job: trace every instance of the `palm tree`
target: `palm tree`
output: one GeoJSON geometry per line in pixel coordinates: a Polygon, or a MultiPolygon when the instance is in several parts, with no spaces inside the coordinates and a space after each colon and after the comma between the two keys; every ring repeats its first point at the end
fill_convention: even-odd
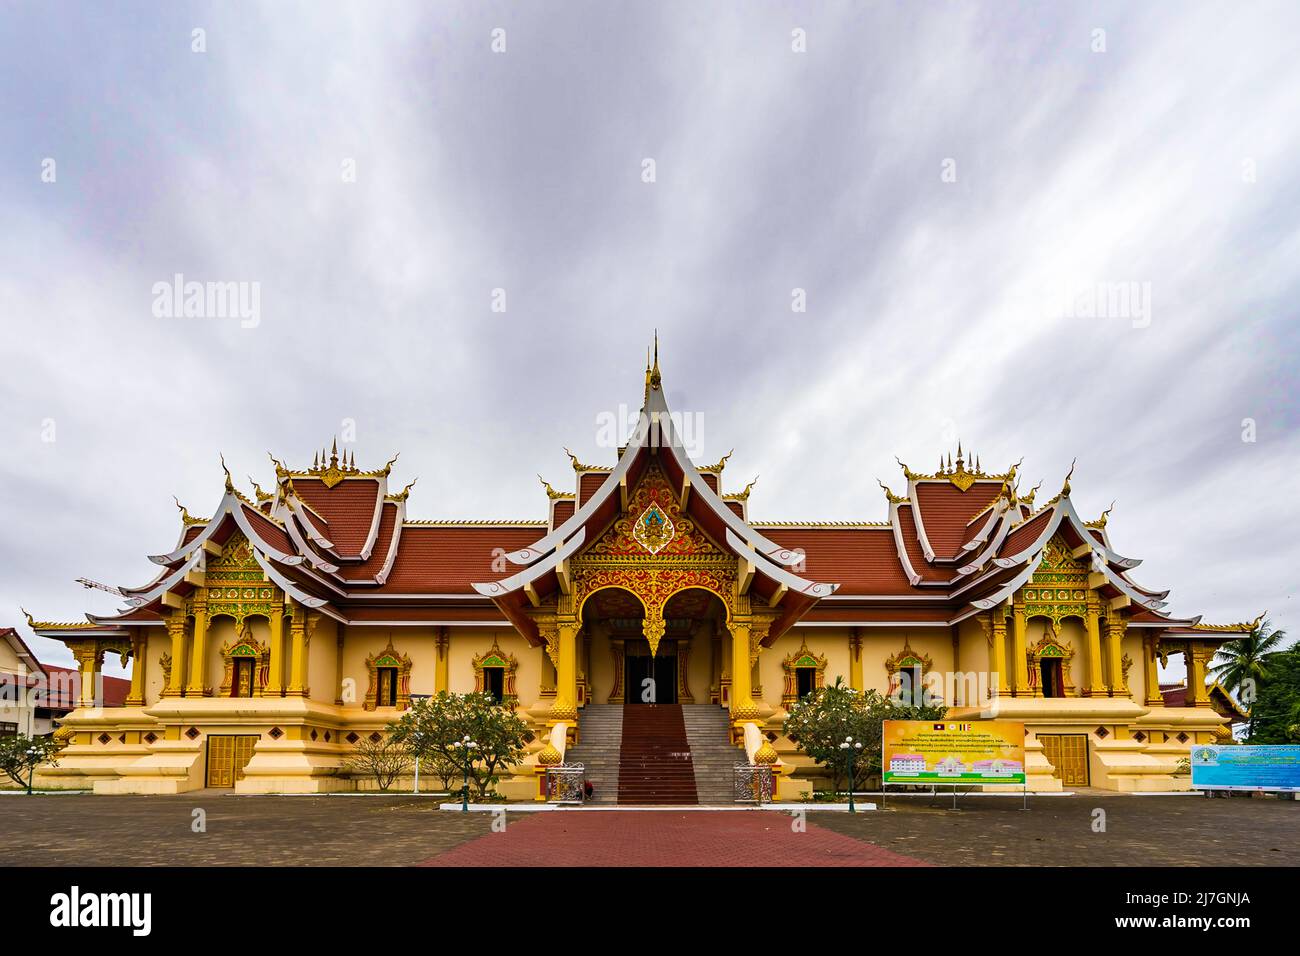
{"type": "Polygon", "coordinates": [[[1286,639],[1285,631],[1272,629],[1268,620],[1263,618],[1246,636],[1225,642],[1217,652],[1218,661],[1210,669],[1210,673],[1228,692],[1241,699],[1244,691],[1248,691],[1249,701],[1242,701],[1251,707],[1252,715],[1247,726],[1247,739],[1252,739],[1254,727],[1253,705],[1260,681],[1267,677],[1268,658],[1279,651],[1281,643],[1286,639]]]}

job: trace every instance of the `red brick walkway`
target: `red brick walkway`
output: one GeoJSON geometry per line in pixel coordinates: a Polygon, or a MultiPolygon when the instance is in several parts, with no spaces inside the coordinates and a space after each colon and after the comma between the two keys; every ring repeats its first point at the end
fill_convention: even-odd
{"type": "Polygon", "coordinates": [[[925,866],[930,864],[808,823],[806,832],[794,832],[792,815],[771,811],[676,812],[672,811],[552,811],[508,816],[506,831],[477,838],[428,860],[422,865],[443,867],[554,866],[925,866]]]}

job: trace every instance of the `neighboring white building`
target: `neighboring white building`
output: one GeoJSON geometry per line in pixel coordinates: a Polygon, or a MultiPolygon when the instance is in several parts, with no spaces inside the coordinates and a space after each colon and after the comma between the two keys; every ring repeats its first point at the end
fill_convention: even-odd
{"type": "Polygon", "coordinates": [[[38,661],[13,628],[0,628],[0,735],[19,734],[34,736],[38,733],[33,689],[45,681],[47,675],[38,661]]]}

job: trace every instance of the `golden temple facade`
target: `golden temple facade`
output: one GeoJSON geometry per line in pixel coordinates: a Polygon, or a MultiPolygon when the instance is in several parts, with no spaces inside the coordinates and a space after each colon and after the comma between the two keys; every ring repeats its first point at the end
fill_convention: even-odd
{"type": "Polygon", "coordinates": [[[241,493],[230,476],[211,518],[181,513],[180,537],[172,551],[151,557],[158,574],[143,586],[117,588],[126,606],[118,613],[66,624],[28,620],[35,633],[65,642],[81,668],[81,705],[63,723],[68,746],[40,784],[106,793],[175,793],[213,785],[247,793],[348,791],[369,785],[347,771],[356,743],[378,734],[418,696],[479,690],[512,702],[535,733],[527,756],[496,789],[508,799],[542,799],[542,770],[567,760],[593,707],[636,707],[648,678],[657,689],[656,703],[689,706],[717,716],[718,741],[738,762],[773,766],[777,799],[805,799],[822,775],[781,732],[786,709],[800,696],[838,677],[856,688],[890,692],[923,683],[957,715],[1025,721],[1030,789],[1049,790],[1085,786],[1127,791],[1187,789],[1177,765],[1193,745],[1224,737],[1230,721],[1213,704],[1205,670],[1220,643],[1248,632],[1252,624],[1213,626],[1165,614],[1167,592],[1145,588],[1132,577],[1139,561],[1112,550],[1104,516],[1087,522],[1074,511],[1069,481],[1045,504],[1020,491],[1016,466],[991,474],[960,447],[929,474],[903,467],[904,493],[884,489],[888,516],[877,522],[760,522],[749,518],[749,489],[724,491],[725,460],[703,467],[691,461],[665,399],[657,357],[646,371],[644,402],[634,432],[610,465],[586,465],[574,458],[572,491],[546,487],[546,517],[533,522],[419,521],[406,515],[412,487],[389,487],[395,460],[368,472],[336,446],[299,471],[276,461],[273,490],[241,493]],[[131,688],[124,707],[102,707],[94,688],[108,653],[130,666],[131,688]],[[1183,655],[1189,676],[1178,706],[1167,706],[1157,671],[1171,655],[1183,655]]]}

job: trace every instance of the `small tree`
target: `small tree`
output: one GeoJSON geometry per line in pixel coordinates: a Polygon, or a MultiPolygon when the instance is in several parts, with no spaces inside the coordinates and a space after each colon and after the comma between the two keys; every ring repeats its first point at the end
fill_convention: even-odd
{"type": "Polygon", "coordinates": [[[448,785],[464,771],[467,750],[456,745],[466,740],[474,742],[469,777],[477,799],[485,799],[505,768],[522,758],[525,746],[532,737],[524,720],[519,717],[509,703],[499,703],[488,693],[453,694],[441,692],[433,697],[413,701],[412,706],[396,721],[389,725],[394,739],[406,745],[415,756],[423,758],[448,785]]]}
{"type": "Polygon", "coordinates": [[[859,691],[845,685],[839,676],[833,685],[822,687],[791,706],[783,727],[785,733],[806,754],[823,765],[831,773],[832,785],[838,791],[842,779],[854,790],[861,788],[869,778],[881,772],[882,724],[885,719],[906,719],[935,720],[945,717],[946,707],[902,704],[873,690],[859,691]],[[862,750],[856,754],[853,780],[848,780],[843,744],[847,737],[862,744],[862,750]]]}
{"type": "Polygon", "coordinates": [[[366,736],[358,742],[349,760],[350,773],[374,778],[381,791],[387,791],[397,779],[411,768],[412,756],[405,744],[397,740],[391,734],[375,739],[366,736]]]}
{"type": "Polygon", "coordinates": [[[35,769],[42,764],[57,766],[57,755],[63,748],[64,744],[53,737],[29,737],[20,734],[0,737],[0,769],[30,795],[32,791],[35,769]]]}

